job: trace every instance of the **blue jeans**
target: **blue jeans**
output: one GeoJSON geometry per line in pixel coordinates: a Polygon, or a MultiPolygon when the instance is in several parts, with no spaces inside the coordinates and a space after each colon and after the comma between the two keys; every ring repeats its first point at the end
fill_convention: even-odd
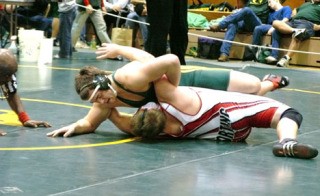
{"type": "MultiPolygon", "coordinates": [[[[267,34],[267,33],[272,26],[272,25],[267,24],[263,24],[256,27],[253,32],[253,40],[252,44],[255,45],[261,45],[262,41],[262,37],[267,34]]],[[[280,46],[280,35],[277,33],[274,32],[276,31],[275,29],[272,33],[272,38],[271,43],[273,48],[279,48],[280,46]]],[[[279,54],[279,50],[272,50],[271,55],[273,57],[277,59],[278,59],[279,54]]]]}
{"type": "MultiPolygon", "coordinates": [[[[275,29],[272,33],[272,47],[279,48],[280,46],[280,40],[282,35],[281,34],[278,30],[275,29]]],[[[271,55],[273,57],[277,59],[278,59],[279,55],[279,50],[272,50],[271,55]]]]}
{"type": "MultiPolygon", "coordinates": [[[[137,29],[139,27],[141,32],[144,44],[146,44],[145,43],[147,39],[148,32],[147,25],[145,24],[134,22],[135,21],[126,20],[125,26],[131,29],[137,29]]],[[[132,12],[127,15],[127,18],[135,20],[142,22],[146,22],[146,16],[139,16],[136,12],[132,12]]]]}
{"type": "MultiPolygon", "coordinates": [[[[222,29],[228,28],[225,34],[224,40],[233,41],[237,32],[240,31],[253,32],[254,28],[262,24],[261,20],[260,20],[250,8],[247,7],[243,8],[239,11],[230,15],[223,20],[219,23],[219,28],[222,29]]],[[[223,42],[221,47],[220,49],[220,53],[229,56],[229,54],[232,43],[227,42],[223,42]]]]}
{"type": "Polygon", "coordinates": [[[253,37],[252,44],[255,45],[261,45],[263,36],[267,34],[269,30],[272,26],[273,25],[265,24],[261,24],[263,25],[256,26],[254,29],[253,33],[253,37]]]}
{"type": "Polygon", "coordinates": [[[67,58],[72,56],[72,45],[71,40],[72,42],[71,33],[72,25],[76,15],[76,7],[73,8],[66,12],[60,12],[59,15],[59,45],[60,43],[59,48],[60,46],[59,56],[63,58],[67,58]]]}
{"type": "Polygon", "coordinates": [[[42,15],[37,15],[29,17],[27,16],[22,15],[18,13],[17,16],[18,24],[21,25],[30,25],[34,28],[38,30],[41,30],[45,32],[51,32],[52,26],[52,24],[53,18],[47,18],[42,15]]]}

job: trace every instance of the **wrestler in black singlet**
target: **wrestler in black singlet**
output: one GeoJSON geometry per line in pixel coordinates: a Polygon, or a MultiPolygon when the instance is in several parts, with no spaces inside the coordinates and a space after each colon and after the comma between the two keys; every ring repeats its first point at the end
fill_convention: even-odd
{"type": "Polygon", "coordinates": [[[125,88],[122,84],[117,81],[114,76],[115,74],[114,72],[112,75],[112,78],[116,85],[124,90],[133,94],[138,95],[143,97],[145,98],[139,101],[135,101],[131,100],[118,96],[117,97],[119,100],[127,104],[132,107],[136,107],[138,108],[148,103],[149,102],[155,102],[157,103],[158,101],[156,96],[154,87],[153,82],[150,87],[147,91],[141,92],[135,92],[125,88]]]}

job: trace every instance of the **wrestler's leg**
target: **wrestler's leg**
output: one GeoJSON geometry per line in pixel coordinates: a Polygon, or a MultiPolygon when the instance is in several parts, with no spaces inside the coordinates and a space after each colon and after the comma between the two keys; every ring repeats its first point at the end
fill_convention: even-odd
{"type": "Polygon", "coordinates": [[[273,155],[282,157],[284,156],[300,158],[305,159],[310,159],[316,157],[318,154],[318,150],[310,145],[298,143],[297,140],[298,130],[302,122],[302,115],[296,110],[291,108],[283,112],[282,111],[276,112],[272,121],[271,126],[276,128],[277,134],[280,141],[273,146],[273,155]]]}
{"type": "Polygon", "coordinates": [[[273,82],[266,80],[265,81],[261,81],[261,87],[258,93],[257,94],[257,95],[261,95],[262,96],[271,91],[274,90],[274,86],[273,82]]]}
{"type": "MultiPolygon", "coordinates": [[[[252,94],[258,94],[261,89],[261,83],[260,79],[252,75],[245,73],[237,71],[233,71],[224,69],[213,69],[215,70],[207,69],[196,69],[194,70],[182,70],[181,77],[180,86],[191,86],[207,88],[211,89],[238,92],[252,94]]],[[[269,91],[273,89],[273,85],[271,81],[267,81],[263,83],[264,90],[268,88],[269,91]]]]}
{"type": "Polygon", "coordinates": [[[229,85],[227,90],[230,91],[241,92],[243,93],[254,94],[262,96],[269,92],[279,88],[282,88],[288,85],[289,85],[289,81],[288,77],[284,76],[279,76],[271,74],[266,75],[263,79],[262,81],[258,78],[255,76],[245,73],[237,71],[231,71],[230,76],[230,80],[229,85]]]}
{"type": "Polygon", "coordinates": [[[255,76],[242,72],[224,69],[196,69],[190,70],[182,69],[181,77],[180,86],[192,86],[212,89],[219,90],[224,90],[228,91],[245,93],[250,94],[264,95],[268,92],[280,88],[289,85],[288,78],[285,85],[279,85],[285,77],[270,74],[262,81],[255,76]]]}
{"type": "Polygon", "coordinates": [[[181,79],[179,85],[182,86],[190,86],[199,87],[218,90],[222,90],[226,91],[229,83],[230,74],[230,70],[224,69],[194,69],[190,70],[182,69],[181,72],[181,79]]]}
{"type": "MultiPolygon", "coordinates": [[[[250,94],[259,94],[260,96],[259,92],[261,91],[262,85],[262,81],[261,83],[260,79],[255,76],[243,72],[235,71],[231,71],[230,73],[230,77],[229,84],[227,90],[228,91],[238,92],[250,94]]],[[[265,84],[264,83],[263,87],[267,89],[268,85],[269,82],[265,84]]],[[[271,82],[270,89],[274,88],[273,87],[273,86],[271,82]]]]}

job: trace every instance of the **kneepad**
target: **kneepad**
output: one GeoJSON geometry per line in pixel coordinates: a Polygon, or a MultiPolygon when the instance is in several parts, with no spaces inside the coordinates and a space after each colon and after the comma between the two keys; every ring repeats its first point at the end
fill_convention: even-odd
{"type": "Polygon", "coordinates": [[[292,108],[291,108],[287,110],[282,114],[280,119],[281,119],[285,117],[290,119],[294,121],[298,124],[298,126],[299,128],[302,122],[303,118],[303,117],[298,111],[292,108]]]}

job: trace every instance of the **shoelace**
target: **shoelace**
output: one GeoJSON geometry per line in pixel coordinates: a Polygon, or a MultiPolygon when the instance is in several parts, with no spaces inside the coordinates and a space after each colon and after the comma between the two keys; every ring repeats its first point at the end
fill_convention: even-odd
{"type": "Polygon", "coordinates": [[[284,144],[283,145],[283,152],[284,156],[291,156],[292,158],[294,155],[295,157],[294,152],[293,148],[295,144],[296,146],[297,142],[295,141],[289,141],[284,144]]]}

